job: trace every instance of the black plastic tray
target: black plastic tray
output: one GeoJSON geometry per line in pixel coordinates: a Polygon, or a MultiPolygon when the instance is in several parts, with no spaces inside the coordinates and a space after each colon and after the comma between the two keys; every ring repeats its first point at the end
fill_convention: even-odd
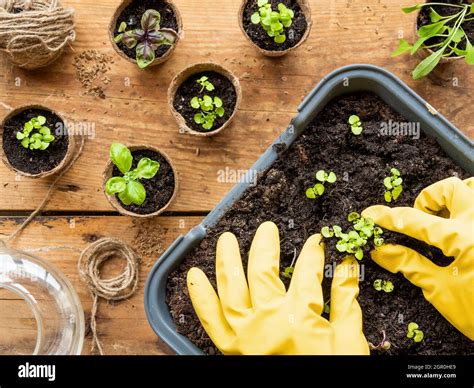
{"type": "MultiPolygon", "coordinates": [[[[399,79],[384,69],[369,65],[351,65],[337,70],[325,77],[309,94],[299,106],[297,116],[293,118],[289,126],[273,144],[284,143],[288,146],[292,144],[322,109],[333,99],[343,94],[361,91],[369,91],[375,93],[390,106],[412,122],[420,122],[422,131],[431,136],[436,138],[441,147],[462,167],[471,174],[474,174],[474,143],[462,133],[430,105],[399,79]]],[[[186,338],[176,332],[176,328],[165,301],[167,280],[170,273],[177,267],[190,251],[206,237],[207,229],[215,224],[250,185],[250,183],[239,183],[232,189],[206,218],[186,235],[178,237],[156,263],[150,273],[145,290],[145,308],[149,322],[155,332],[172,350],[181,355],[201,355],[204,353],[186,338]]],[[[265,171],[273,164],[278,156],[271,145],[249,171],[252,175],[242,182],[251,182],[255,172],[265,171]]]]}

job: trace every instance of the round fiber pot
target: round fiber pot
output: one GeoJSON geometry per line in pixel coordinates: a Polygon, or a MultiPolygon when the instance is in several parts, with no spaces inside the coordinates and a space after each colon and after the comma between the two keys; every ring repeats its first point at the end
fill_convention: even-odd
{"type": "MultiPolygon", "coordinates": [[[[118,55],[129,62],[136,64],[136,60],[130,57],[120,49],[114,39],[117,22],[126,8],[133,3],[139,3],[139,0],[124,0],[118,7],[114,13],[109,26],[109,36],[112,46],[118,55]]],[[[183,25],[181,16],[178,9],[171,1],[165,0],[157,0],[157,3],[165,3],[172,11],[176,19],[178,28],[177,29],[178,39],[174,45],[169,47],[169,49],[162,55],[157,57],[147,68],[161,64],[169,59],[175,50],[179,42],[179,40],[183,38],[183,25]]]]}
{"type": "MultiPolygon", "coordinates": [[[[165,211],[170,205],[176,197],[178,190],[178,175],[174,164],[167,154],[155,147],[144,145],[135,145],[133,146],[127,146],[129,150],[133,153],[136,151],[144,151],[148,150],[160,155],[168,164],[170,166],[174,179],[174,185],[171,196],[165,204],[155,211],[147,214],[141,214],[127,209],[117,197],[116,195],[108,195],[105,189],[107,181],[113,176],[114,168],[113,162],[109,159],[103,174],[103,191],[110,204],[121,214],[125,216],[129,216],[139,218],[149,218],[157,216],[165,211]]],[[[141,180],[142,184],[145,180],[141,180]]],[[[150,194],[147,191],[147,196],[150,194]]]]}
{"type": "Polygon", "coordinates": [[[247,6],[249,2],[255,2],[258,0],[243,0],[240,6],[238,17],[238,22],[241,29],[245,37],[250,43],[253,46],[262,54],[269,57],[279,57],[283,56],[287,54],[291,51],[297,48],[304,43],[307,39],[310,33],[312,25],[312,21],[311,10],[310,5],[308,0],[296,0],[296,2],[299,6],[304,15],[305,19],[306,19],[307,27],[303,35],[300,39],[295,45],[285,49],[279,50],[269,50],[261,47],[250,38],[244,26],[244,13],[247,6]]]}
{"type": "MultiPolygon", "coordinates": [[[[227,127],[228,127],[234,118],[237,111],[240,106],[242,98],[242,93],[239,79],[229,70],[215,63],[199,63],[187,67],[174,77],[168,90],[168,104],[171,112],[178,125],[180,132],[202,137],[208,137],[213,136],[221,132],[227,127]],[[200,73],[216,73],[228,80],[229,83],[234,87],[235,93],[235,104],[232,113],[227,117],[226,121],[214,129],[207,131],[201,131],[191,127],[191,125],[178,110],[175,104],[175,99],[180,86],[190,78],[200,73]]],[[[215,93],[219,94],[219,90],[216,89],[215,93]]],[[[188,104],[189,100],[184,103],[188,104]]]]}
{"type": "Polygon", "coordinates": [[[56,112],[48,108],[38,105],[26,105],[13,110],[3,119],[0,128],[0,146],[1,158],[4,163],[9,169],[18,174],[31,178],[41,178],[55,174],[61,171],[70,161],[74,155],[75,145],[75,138],[69,134],[65,120],[56,112]],[[23,124],[29,120],[25,119],[20,120],[20,116],[28,114],[32,111],[38,113],[38,115],[45,115],[48,120],[46,124],[51,130],[51,132],[56,138],[45,151],[36,150],[32,151],[23,149],[20,143],[16,144],[14,140],[13,141],[6,138],[11,131],[9,128],[13,126],[12,122],[18,117],[19,121],[15,128],[18,127],[18,130],[23,130],[23,124]],[[24,170],[20,167],[21,161],[28,158],[34,161],[34,157],[37,156],[46,158],[46,155],[51,155],[56,148],[60,156],[55,156],[54,159],[58,161],[50,168],[42,168],[38,167],[38,171],[31,172],[24,170]],[[56,126],[58,122],[62,124],[60,133],[56,126]],[[13,152],[24,158],[14,158],[13,152]],[[59,136],[67,136],[67,143],[59,136]],[[10,144],[15,149],[5,149],[10,144]],[[55,122],[51,122],[50,117],[54,117],[55,122]]]}

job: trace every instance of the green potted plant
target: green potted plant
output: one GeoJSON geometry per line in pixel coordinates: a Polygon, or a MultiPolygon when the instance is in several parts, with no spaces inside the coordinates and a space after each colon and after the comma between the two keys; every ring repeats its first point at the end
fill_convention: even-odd
{"type": "Polygon", "coordinates": [[[438,2],[429,2],[417,4],[403,9],[405,13],[418,12],[415,25],[415,40],[413,44],[404,39],[400,39],[398,48],[391,55],[396,56],[408,53],[412,55],[417,54],[421,60],[412,72],[412,76],[415,80],[428,76],[437,83],[442,84],[452,81],[452,72],[449,65],[455,61],[465,60],[468,65],[474,65],[474,5],[471,0],[465,0],[455,4],[442,0],[438,2]]]}
{"type": "Polygon", "coordinates": [[[240,83],[238,79],[233,73],[221,66],[213,63],[201,63],[187,67],[177,75],[172,81],[168,91],[168,102],[171,112],[177,123],[181,133],[187,133],[198,136],[213,136],[220,132],[230,124],[238,109],[242,98],[240,83]]]}
{"type": "Polygon", "coordinates": [[[150,1],[124,0],[115,12],[109,27],[109,36],[113,47],[120,56],[130,62],[137,64],[141,70],[165,62],[173,53],[179,40],[182,36],[183,27],[181,17],[177,7],[172,3],[165,0],[150,1]]]}
{"type": "Polygon", "coordinates": [[[128,147],[119,143],[113,143],[110,148],[109,157],[104,173],[104,192],[111,205],[120,213],[124,215],[142,218],[147,218],[157,216],[166,210],[177,195],[178,181],[178,176],[172,160],[163,152],[154,147],[145,145],[137,145],[128,147]]]}
{"type": "Polygon", "coordinates": [[[42,178],[56,173],[61,170],[64,166],[73,156],[75,144],[74,137],[69,135],[65,122],[59,114],[48,108],[37,105],[27,105],[13,110],[3,120],[0,127],[1,157],[6,166],[16,173],[32,178],[42,178]]]}
{"type": "Polygon", "coordinates": [[[312,26],[311,11],[308,0],[243,0],[240,7],[238,17],[239,25],[246,39],[260,52],[265,56],[276,57],[285,55],[300,46],[308,37],[312,26]]]}

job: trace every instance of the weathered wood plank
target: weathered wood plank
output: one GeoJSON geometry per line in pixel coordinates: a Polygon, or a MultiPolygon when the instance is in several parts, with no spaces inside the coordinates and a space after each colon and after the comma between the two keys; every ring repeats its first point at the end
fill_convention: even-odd
{"type": "MultiPolygon", "coordinates": [[[[399,7],[411,4],[410,0],[398,2],[383,0],[312,1],[314,27],[309,39],[303,46],[286,58],[270,59],[259,56],[243,37],[237,25],[237,11],[240,1],[226,1],[219,5],[219,12],[210,12],[216,4],[210,0],[201,0],[199,8],[192,0],[176,0],[184,21],[185,35],[173,57],[162,66],[143,72],[116,56],[107,38],[107,26],[118,0],[67,0],[77,11],[77,40],[62,59],[49,68],[34,72],[28,72],[12,67],[4,61],[0,61],[0,102],[13,106],[29,103],[42,103],[61,112],[76,122],[88,121],[96,125],[96,137],[88,142],[83,156],[63,180],[48,206],[48,210],[77,211],[112,211],[101,190],[101,176],[110,142],[149,143],[162,148],[175,160],[180,174],[181,190],[171,211],[206,211],[211,209],[233,185],[232,181],[218,182],[218,170],[248,168],[287,125],[301,99],[322,77],[335,68],[352,63],[370,63],[385,67],[398,75],[467,134],[474,138],[474,125],[471,121],[474,72],[463,63],[457,63],[453,69],[460,85],[444,87],[435,86],[427,79],[417,82],[412,81],[409,74],[415,63],[414,57],[390,58],[390,53],[396,45],[399,31],[410,37],[413,29],[413,16],[403,14],[399,7]],[[190,63],[211,60],[226,65],[242,79],[243,103],[233,125],[214,139],[201,139],[179,134],[166,105],[166,91],[171,79],[177,72],[190,63]],[[86,49],[95,49],[114,56],[115,62],[107,75],[112,81],[106,88],[106,100],[83,95],[79,82],[74,77],[73,56],[86,49]]],[[[0,210],[31,210],[40,202],[50,181],[15,180],[15,176],[2,165],[0,169],[0,193],[5,200],[0,204],[0,210]]],[[[8,112],[0,105],[0,119],[8,112]]]]}
{"type": "MultiPolygon", "coordinates": [[[[181,218],[177,217],[162,217],[148,223],[134,224],[129,217],[74,217],[40,218],[31,224],[14,243],[13,247],[27,251],[48,261],[64,274],[72,283],[79,295],[88,320],[92,301],[88,290],[79,277],[77,263],[80,251],[85,248],[90,241],[104,236],[121,238],[141,251],[140,279],[137,291],[130,299],[114,304],[100,303],[97,322],[101,340],[106,354],[161,354],[171,352],[153,332],[148,324],[144,310],[143,297],[144,285],[150,270],[162,251],[180,234],[185,233],[193,226],[201,221],[200,217],[181,218]],[[144,240],[136,237],[137,233],[147,236],[147,244],[139,243],[144,240]]],[[[35,335],[35,322],[23,301],[11,294],[6,295],[4,291],[0,293],[0,333],[8,333],[7,338],[0,334],[0,345],[21,345],[26,352],[26,339],[35,335]]],[[[105,264],[102,272],[104,277],[119,273],[122,267],[121,261],[113,259],[110,263],[105,264]]],[[[15,221],[2,219],[0,223],[0,237],[11,233],[17,225],[15,221]]],[[[84,354],[90,354],[91,337],[89,333],[85,339],[84,354]]]]}

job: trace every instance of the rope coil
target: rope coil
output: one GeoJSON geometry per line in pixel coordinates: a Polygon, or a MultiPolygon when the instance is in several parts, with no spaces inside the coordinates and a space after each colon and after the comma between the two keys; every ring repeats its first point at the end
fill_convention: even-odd
{"type": "Polygon", "coordinates": [[[104,354],[102,346],[98,337],[96,318],[98,309],[99,297],[109,301],[118,301],[127,299],[133,295],[137,289],[139,277],[139,258],[131,248],[123,242],[117,239],[111,238],[102,238],[91,244],[82,252],[78,263],[78,267],[81,278],[87,285],[93,297],[93,305],[91,311],[91,328],[93,336],[91,351],[96,347],[101,355],[104,354]],[[102,279],[100,275],[100,268],[102,264],[113,257],[118,257],[125,260],[126,264],[123,272],[117,276],[107,279],[102,279]]]}

